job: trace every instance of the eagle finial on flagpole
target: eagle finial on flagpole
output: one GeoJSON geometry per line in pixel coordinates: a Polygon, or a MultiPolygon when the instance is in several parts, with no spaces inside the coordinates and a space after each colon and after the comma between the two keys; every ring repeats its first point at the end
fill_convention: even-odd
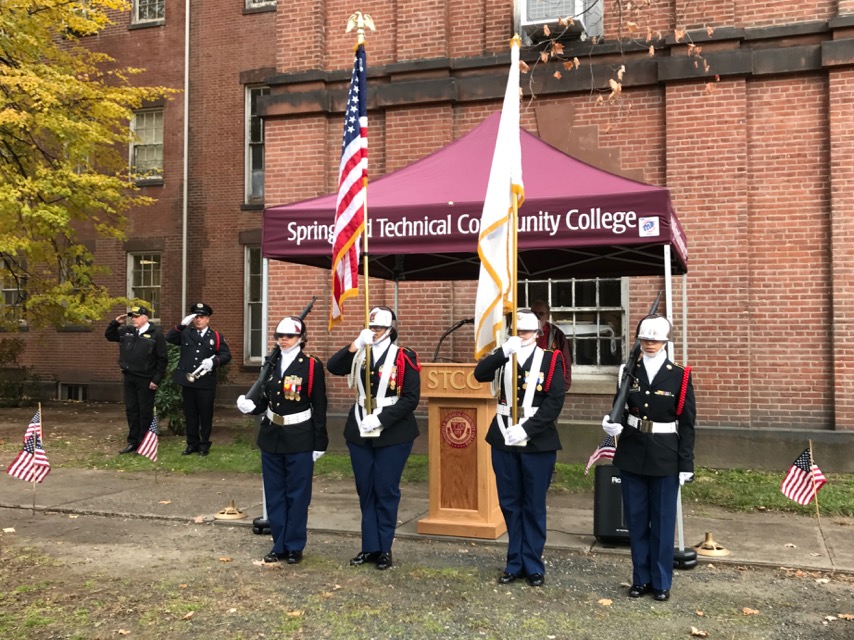
{"type": "Polygon", "coordinates": [[[364,42],[365,27],[368,27],[371,31],[375,31],[375,25],[370,15],[363,14],[359,11],[356,11],[349,17],[346,32],[348,33],[356,27],[357,31],[358,43],[360,44],[364,42]]]}

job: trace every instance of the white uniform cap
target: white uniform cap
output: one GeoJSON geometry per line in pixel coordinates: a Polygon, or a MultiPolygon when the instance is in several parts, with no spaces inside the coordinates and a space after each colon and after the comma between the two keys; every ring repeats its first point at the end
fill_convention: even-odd
{"type": "Polygon", "coordinates": [[[670,323],[665,317],[655,317],[653,318],[645,318],[641,323],[638,332],[638,338],[642,339],[665,342],[669,340],[670,327],[670,323]]]}
{"type": "Polygon", "coordinates": [[[276,333],[281,334],[293,334],[295,335],[302,334],[302,323],[289,317],[286,317],[280,321],[276,329],[276,333]]]}
{"type": "Polygon", "coordinates": [[[517,331],[540,331],[540,326],[537,317],[533,312],[527,311],[519,311],[517,314],[517,331]]]}
{"type": "Polygon", "coordinates": [[[375,308],[371,311],[370,316],[369,325],[372,326],[389,327],[393,326],[393,321],[391,312],[388,310],[379,308],[375,308]]]}

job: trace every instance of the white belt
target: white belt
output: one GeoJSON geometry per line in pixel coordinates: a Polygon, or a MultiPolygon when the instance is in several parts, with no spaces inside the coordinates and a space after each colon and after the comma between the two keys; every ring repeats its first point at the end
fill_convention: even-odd
{"type": "MultiPolygon", "coordinates": [[[[508,417],[511,415],[511,406],[504,404],[496,404],[496,413],[503,416],[508,417]]],[[[523,418],[529,418],[536,414],[539,407],[523,407],[523,418]]]]}
{"type": "Polygon", "coordinates": [[[641,419],[632,415],[628,415],[628,424],[644,433],[677,433],[677,422],[668,422],[664,423],[641,419]]]}
{"type": "Polygon", "coordinates": [[[281,415],[274,412],[268,408],[266,411],[266,416],[271,422],[280,426],[292,425],[304,422],[310,419],[313,411],[310,408],[298,413],[286,415],[281,415]]]}
{"type": "MultiPolygon", "coordinates": [[[[396,404],[400,397],[395,395],[383,398],[372,398],[372,404],[373,408],[384,408],[396,404]]],[[[364,409],[364,398],[360,398],[359,403],[364,409]]]]}

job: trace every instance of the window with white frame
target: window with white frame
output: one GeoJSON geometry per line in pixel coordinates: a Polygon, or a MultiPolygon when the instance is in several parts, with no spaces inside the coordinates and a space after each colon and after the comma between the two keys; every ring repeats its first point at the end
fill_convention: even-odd
{"type": "Polygon", "coordinates": [[[23,313],[24,289],[26,285],[26,280],[11,269],[5,257],[0,260],[0,307],[2,307],[1,315],[3,320],[10,321],[21,320],[23,313]]]}
{"type": "Polygon", "coordinates": [[[245,8],[253,8],[269,6],[274,6],[277,4],[277,0],[245,0],[245,8]]]}
{"type": "Polygon", "coordinates": [[[132,23],[137,24],[161,21],[165,19],[165,0],[133,0],[133,14],[132,23]]]}
{"type": "Polygon", "coordinates": [[[264,193],[264,128],[263,121],[258,114],[258,97],[269,95],[270,91],[269,87],[247,87],[246,92],[245,154],[246,164],[246,203],[263,203],[264,193]]]}
{"type": "Polygon", "coordinates": [[[259,362],[263,358],[265,349],[265,342],[264,319],[262,313],[263,284],[262,275],[262,256],[260,247],[246,246],[245,251],[245,263],[244,296],[245,305],[244,316],[244,359],[248,362],[259,362]]]}
{"type": "Polygon", "coordinates": [[[158,251],[148,253],[133,253],[128,255],[128,298],[145,300],[149,302],[152,314],[149,319],[159,318],[161,297],[161,284],[162,266],[161,255],[158,251]]]}
{"type": "Polygon", "coordinates": [[[621,279],[591,278],[587,279],[553,280],[526,280],[519,283],[519,307],[529,307],[540,299],[550,306],[550,321],[562,329],[571,345],[574,366],[595,368],[617,366],[623,362],[625,303],[627,292],[621,279]]]}
{"type": "Polygon", "coordinates": [[[604,32],[603,20],[604,12],[604,0],[516,0],[516,11],[521,21],[521,27],[524,33],[536,41],[543,40],[543,25],[549,25],[552,37],[559,37],[562,33],[569,37],[583,35],[582,37],[602,36],[604,32]],[[570,24],[558,22],[572,18],[570,24]]]}
{"type": "Polygon", "coordinates": [[[149,109],[136,112],[132,124],[132,131],[133,135],[130,147],[130,157],[131,173],[136,180],[143,180],[163,177],[163,109],[149,109]]]}

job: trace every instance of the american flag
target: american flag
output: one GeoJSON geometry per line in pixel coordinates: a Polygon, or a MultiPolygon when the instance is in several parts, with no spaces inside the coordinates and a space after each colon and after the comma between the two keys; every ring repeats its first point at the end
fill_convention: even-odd
{"type": "Polygon", "coordinates": [[[50,471],[50,465],[43,447],[41,426],[40,411],[37,411],[30,422],[24,438],[22,450],[7,469],[7,474],[25,481],[41,483],[50,471]]]}
{"type": "Polygon", "coordinates": [[[826,479],[818,466],[812,463],[810,447],[808,447],[794,461],[781,485],[781,490],[784,495],[802,505],[806,505],[810,503],[820,488],[826,483],[826,479]]]}
{"type": "Polygon", "coordinates": [[[616,449],[616,442],[614,436],[609,435],[598,445],[596,449],[589,458],[584,472],[586,476],[591,468],[599,459],[613,459],[616,449]]]}
{"type": "Polygon", "coordinates": [[[333,237],[332,270],[332,294],[329,329],[343,318],[343,301],[358,295],[359,239],[365,228],[367,180],[367,117],[366,94],[366,57],[364,44],[358,44],[356,51],[344,120],[342,149],[339,173],[339,187],[333,237]]]}
{"type": "Polygon", "coordinates": [[[158,428],[157,417],[155,415],[149,428],[145,436],[136,451],[139,454],[148,458],[153,462],[157,462],[158,442],[158,428]]]}

